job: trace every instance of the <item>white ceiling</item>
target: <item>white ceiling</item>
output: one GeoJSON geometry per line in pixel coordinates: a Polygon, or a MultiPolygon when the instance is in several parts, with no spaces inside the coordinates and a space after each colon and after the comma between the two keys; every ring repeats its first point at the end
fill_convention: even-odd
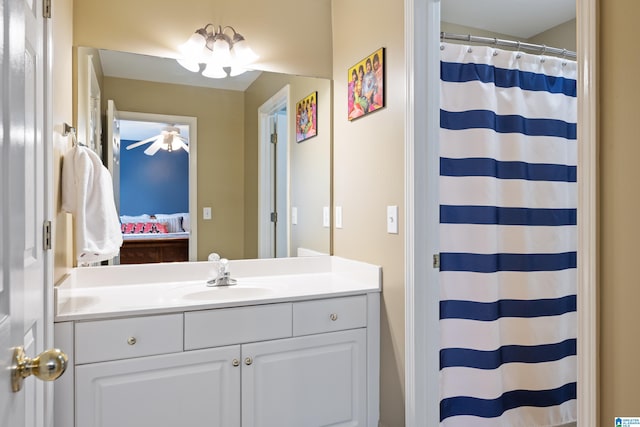
{"type": "Polygon", "coordinates": [[[178,64],[175,59],[157,57],[153,56],[106,50],[99,50],[104,76],[140,80],[144,80],[163,83],[173,83],[228,90],[245,91],[256,78],[260,75],[262,71],[248,71],[238,76],[219,79],[207,78],[197,73],[190,72],[178,64]]]}
{"type": "MultiPolygon", "coordinates": [[[[163,129],[168,126],[176,126],[180,131],[180,135],[188,139],[189,139],[189,125],[178,125],[171,123],[166,123],[150,122],[127,120],[120,120],[120,136],[121,140],[140,141],[160,134],[163,129]]],[[[139,148],[143,150],[149,145],[144,145],[139,148]]]]}
{"type": "Polygon", "coordinates": [[[576,18],[576,7],[575,0],[441,0],[441,17],[442,21],[513,36],[520,39],[527,39],[556,26],[576,18]]]}

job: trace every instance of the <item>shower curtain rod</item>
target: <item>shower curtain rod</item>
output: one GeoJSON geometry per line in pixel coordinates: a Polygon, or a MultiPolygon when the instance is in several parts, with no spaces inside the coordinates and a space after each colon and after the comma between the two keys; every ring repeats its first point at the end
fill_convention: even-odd
{"type": "Polygon", "coordinates": [[[573,59],[577,57],[576,52],[544,45],[534,44],[524,42],[509,40],[487,37],[451,33],[441,32],[441,40],[451,40],[464,41],[476,43],[500,46],[505,46],[513,48],[532,51],[543,54],[547,53],[573,59]]]}

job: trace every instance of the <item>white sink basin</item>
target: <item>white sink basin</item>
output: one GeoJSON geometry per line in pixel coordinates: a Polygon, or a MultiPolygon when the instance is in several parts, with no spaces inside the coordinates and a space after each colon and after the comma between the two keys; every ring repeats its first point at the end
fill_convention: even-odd
{"type": "Polygon", "coordinates": [[[181,299],[188,300],[206,301],[207,300],[248,299],[261,298],[274,293],[272,289],[257,287],[248,287],[231,286],[227,287],[212,287],[205,289],[201,289],[186,293],[180,296],[181,299]]]}

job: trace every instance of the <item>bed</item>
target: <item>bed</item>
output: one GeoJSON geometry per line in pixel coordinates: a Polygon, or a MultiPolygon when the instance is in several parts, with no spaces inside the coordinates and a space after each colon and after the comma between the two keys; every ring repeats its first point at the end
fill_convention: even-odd
{"type": "Polygon", "coordinates": [[[120,250],[120,264],[134,264],[189,261],[189,238],[190,230],[188,213],[177,213],[175,214],[147,214],[135,216],[120,216],[121,228],[123,235],[123,244],[120,250]]]}

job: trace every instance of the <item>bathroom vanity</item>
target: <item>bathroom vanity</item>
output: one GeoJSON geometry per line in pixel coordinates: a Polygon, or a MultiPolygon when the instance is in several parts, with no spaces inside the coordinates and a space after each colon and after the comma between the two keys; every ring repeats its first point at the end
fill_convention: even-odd
{"type": "Polygon", "coordinates": [[[381,274],[378,266],[328,256],[319,257],[229,261],[230,272],[239,284],[229,287],[207,287],[206,283],[215,268],[210,262],[77,268],[56,287],[55,339],[57,348],[74,349],[69,355],[69,368],[55,385],[55,425],[80,427],[269,426],[287,427],[336,426],[377,426],[379,403],[379,301],[381,274]]]}

